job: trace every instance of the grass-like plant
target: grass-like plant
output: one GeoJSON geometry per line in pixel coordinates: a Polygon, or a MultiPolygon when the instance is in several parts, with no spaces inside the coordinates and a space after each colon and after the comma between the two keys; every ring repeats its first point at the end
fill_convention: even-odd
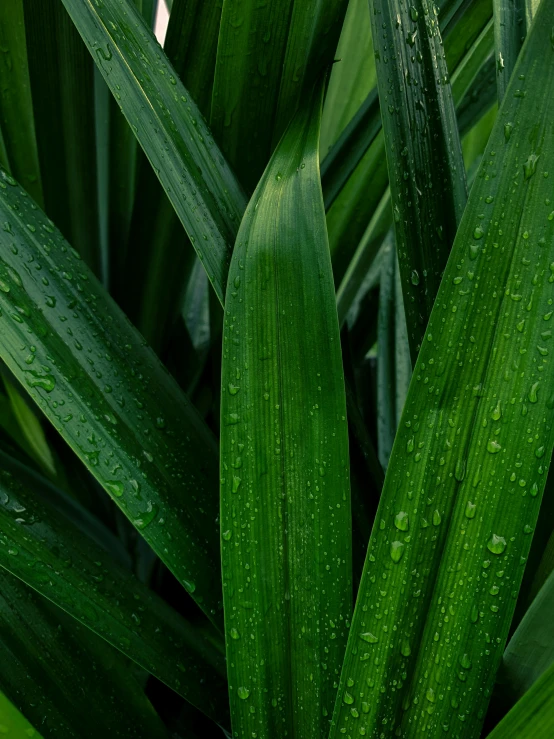
{"type": "Polygon", "coordinates": [[[0,734],[12,737],[232,737],[237,739],[534,738],[554,737],[554,482],[548,474],[554,439],[554,0],[322,0],[173,0],[163,51],[153,34],[156,0],[6,0],[0,6],[0,734]]]}

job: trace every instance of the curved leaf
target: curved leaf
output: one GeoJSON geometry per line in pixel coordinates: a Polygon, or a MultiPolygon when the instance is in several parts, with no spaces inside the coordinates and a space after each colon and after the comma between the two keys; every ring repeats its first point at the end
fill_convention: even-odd
{"type": "Polygon", "coordinates": [[[54,226],[8,175],[0,172],[0,248],[0,355],[41,409],[145,539],[214,621],[220,618],[220,596],[218,570],[216,444],[210,432],[162,365],[54,226]]]}
{"type": "Polygon", "coordinates": [[[96,739],[100,736],[138,739],[145,736],[160,739],[168,736],[164,726],[118,653],[93,633],[81,626],[43,599],[38,597],[22,583],[4,570],[0,569],[0,689],[9,699],[41,732],[46,739],[96,739]]]}
{"type": "Polygon", "coordinates": [[[15,472],[2,469],[0,473],[0,565],[57,605],[168,685],[211,717],[224,722],[228,709],[226,697],[225,668],[222,648],[218,650],[207,637],[191,626],[152,592],[137,580],[89,537],[80,533],[65,517],[45,502],[41,502],[26,480],[19,478],[15,472]]]}
{"type": "Polygon", "coordinates": [[[509,628],[554,443],[553,365],[551,348],[553,215],[548,174],[554,166],[551,123],[554,112],[554,54],[548,17],[554,2],[546,0],[539,10],[503,104],[470,195],[441,286],[414,373],[389,464],[352,623],[335,712],[332,738],[363,729],[370,735],[384,724],[406,738],[441,733],[444,725],[458,739],[473,737],[479,732],[509,628]],[[516,94],[524,74],[526,97],[516,94]]]}
{"type": "Polygon", "coordinates": [[[37,739],[41,739],[41,735],[35,730],[27,720],[8,699],[4,694],[0,692],[0,734],[6,734],[15,739],[26,737],[37,739]]]}
{"type": "Polygon", "coordinates": [[[417,0],[409,6],[401,0],[373,0],[371,14],[382,119],[384,131],[397,246],[412,360],[416,358],[467,196],[463,158],[439,26],[434,5],[425,0],[417,0]]]}
{"type": "Polygon", "coordinates": [[[540,678],[487,737],[487,739],[550,739],[554,733],[554,665],[540,678]]]}
{"type": "Polygon", "coordinates": [[[293,120],[267,167],[243,220],[232,259],[226,302],[222,367],[221,502],[222,554],[229,687],[233,731],[239,736],[281,737],[286,735],[318,739],[326,733],[351,610],[351,534],[346,407],[339,334],[318,167],[318,141],[323,89],[320,84],[293,120]]]}
{"type": "Polygon", "coordinates": [[[203,263],[221,303],[223,298],[230,253],[245,204],[242,192],[216,145],[197,107],[161,50],[150,29],[129,0],[103,0],[99,3],[87,0],[63,0],[64,4],[145,152],[203,263]]]}

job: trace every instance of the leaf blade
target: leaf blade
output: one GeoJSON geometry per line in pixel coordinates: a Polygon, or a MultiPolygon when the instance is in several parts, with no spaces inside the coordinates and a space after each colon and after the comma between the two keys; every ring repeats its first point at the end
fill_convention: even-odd
{"type": "Polygon", "coordinates": [[[317,148],[322,89],[320,85],[292,122],[266,170],[241,226],[231,265],[224,330],[222,382],[221,494],[222,556],[232,727],[241,736],[256,730],[265,737],[282,736],[285,730],[303,737],[321,737],[329,722],[325,717],[334,696],[333,680],[340,662],[350,608],[350,517],[345,397],[338,328],[319,177],[317,148]],[[307,317],[318,315],[309,334],[302,330],[307,317]],[[248,515],[248,529],[242,530],[238,521],[248,515]],[[253,602],[247,611],[239,607],[243,599],[253,602]],[[314,577],[326,587],[311,588],[314,577]],[[256,593],[250,589],[250,578],[258,583],[256,593]],[[307,419],[305,406],[298,399],[309,398],[307,419]],[[299,294],[307,297],[294,308],[299,294]],[[325,337],[324,345],[315,337],[325,337]]]}

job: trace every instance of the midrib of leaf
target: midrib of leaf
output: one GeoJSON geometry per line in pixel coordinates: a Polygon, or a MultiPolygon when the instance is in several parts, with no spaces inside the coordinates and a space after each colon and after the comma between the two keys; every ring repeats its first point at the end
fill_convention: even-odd
{"type": "Polygon", "coordinates": [[[554,98],[551,93],[554,55],[547,18],[553,3],[549,0],[539,10],[499,115],[461,223],[414,373],[402,421],[398,431],[371,540],[344,663],[331,736],[364,728],[369,735],[385,723],[390,729],[410,738],[441,733],[443,724],[458,739],[473,737],[479,732],[515,604],[553,445],[553,412],[550,332],[552,282],[549,251],[554,239],[554,218],[547,175],[554,163],[554,151],[549,130],[554,98]],[[362,633],[374,634],[365,662],[362,633]],[[516,92],[522,74],[525,81],[526,98],[516,92]]]}

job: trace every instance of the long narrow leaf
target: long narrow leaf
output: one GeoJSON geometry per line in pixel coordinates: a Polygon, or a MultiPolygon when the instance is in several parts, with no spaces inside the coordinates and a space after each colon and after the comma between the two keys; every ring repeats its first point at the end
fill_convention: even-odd
{"type": "Polygon", "coordinates": [[[43,189],[45,210],[95,273],[100,276],[102,260],[100,249],[99,233],[94,102],[94,67],[80,38],[59,0],[23,0],[32,100],[43,189]]]}
{"type": "Polygon", "coordinates": [[[179,80],[145,22],[129,0],[102,0],[101,4],[89,0],[62,0],[83,38],[109,87],[116,98],[162,184],[207,271],[208,275],[221,302],[223,298],[230,253],[237,227],[245,207],[244,197],[232,173],[225,162],[194,102],[179,80]]]}
{"type": "Polygon", "coordinates": [[[168,685],[207,714],[224,722],[228,708],[225,693],[225,668],[222,652],[118,564],[91,539],[83,535],[61,514],[46,503],[41,503],[26,480],[21,480],[11,471],[1,470],[0,475],[0,565],[46,597],[168,685]]]}
{"type": "Polygon", "coordinates": [[[551,739],[554,733],[554,665],[541,677],[488,736],[487,739],[551,739]]]}
{"type": "Polygon", "coordinates": [[[42,739],[41,735],[36,730],[8,699],[4,694],[0,692],[0,733],[16,739],[26,737],[32,737],[35,739],[42,739]]]}
{"type": "Polygon", "coordinates": [[[100,736],[139,737],[146,736],[161,739],[167,736],[164,726],[118,653],[97,636],[68,617],[58,609],[35,594],[21,582],[4,570],[0,570],[0,689],[10,700],[34,725],[39,727],[46,739],[73,739],[77,737],[96,739],[100,736]]]}
{"type": "Polygon", "coordinates": [[[243,220],[232,260],[226,302],[222,372],[221,498],[222,558],[229,685],[233,731],[238,735],[320,737],[326,733],[351,610],[351,556],[346,409],[339,334],[318,167],[318,143],[322,89],[321,84],[292,122],[266,169],[243,220]]]}
{"type": "Polygon", "coordinates": [[[23,8],[23,0],[12,0],[8,2],[3,2],[0,7],[0,45],[2,52],[0,59],[0,124],[10,171],[40,204],[42,200],[42,189],[30,86],[23,8]]]}
{"type": "Polygon", "coordinates": [[[150,349],[56,229],[8,175],[0,173],[0,244],[1,248],[0,269],[0,355],[37,404],[125,514],[212,619],[219,619],[220,597],[217,567],[218,551],[216,527],[217,455],[214,438],[150,349]]]}
{"type": "Polygon", "coordinates": [[[386,149],[397,245],[412,359],[416,357],[467,196],[462,154],[440,33],[433,5],[426,0],[419,0],[409,6],[403,2],[374,0],[372,4],[372,28],[377,61],[376,65],[386,149]],[[405,85],[406,76],[410,78],[411,84],[405,85]]]}
{"type": "Polygon", "coordinates": [[[448,726],[453,737],[473,737],[479,730],[501,656],[533,531],[553,444],[551,333],[552,304],[551,252],[554,241],[554,226],[548,172],[554,164],[551,130],[554,101],[554,58],[548,14],[552,12],[552,0],[541,4],[471,192],[414,373],[391,459],[371,539],[347,649],[331,737],[363,729],[370,735],[384,724],[406,737],[419,737],[448,726]],[[525,76],[525,98],[515,94],[521,88],[520,74],[525,76]]]}

